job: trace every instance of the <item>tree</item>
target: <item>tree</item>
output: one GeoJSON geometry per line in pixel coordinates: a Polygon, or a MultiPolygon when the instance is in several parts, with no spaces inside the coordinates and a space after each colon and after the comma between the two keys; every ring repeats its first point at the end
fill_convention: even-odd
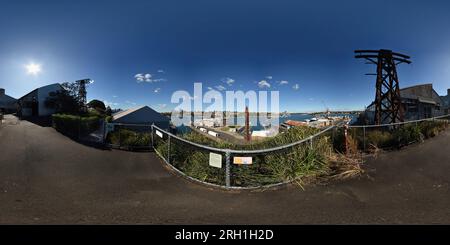
{"type": "Polygon", "coordinates": [[[112,110],[110,106],[107,106],[105,113],[107,116],[111,116],[112,114],[112,110]]]}
{"type": "Polygon", "coordinates": [[[105,103],[99,100],[95,99],[93,100],[92,100],[86,105],[90,108],[92,108],[98,111],[103,113],[104,111],[105,113],[106,108],[105,104],[103,104],[105,103]]]}
{"type": "Polygon", "coordinates": [[[83,80],[79,80],[75,82],[65,82],[61,84],[63,90],[55,92],[50,93],[50,97],[46,101],[46,106],[53,108],[59,113],[79,114],[83,114],[87,112],[86,107],[86,86],[93,81],[89,79],[85,79],[83,80]]]}
{"type": "Polygon", "coordinates": [[[54,108],[58,114],[59,113],[78,114],[79,112],[79,106],[77,101],[75,97],[73,97],[70,93],[70,91],[64,89],[59,91],[50,93],[49,96],[45,102],[46,107],[54,108]]]}

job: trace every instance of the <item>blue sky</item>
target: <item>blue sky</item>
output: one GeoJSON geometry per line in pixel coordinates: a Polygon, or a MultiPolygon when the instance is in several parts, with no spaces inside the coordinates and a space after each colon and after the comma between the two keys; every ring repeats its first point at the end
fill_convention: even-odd
{"type": "Polygon", "coordinates": [[[411,56],[414,63],[398,67],[401,87],[432,82],[437,93],[445,94],[450,85],[450,3],[443,1],[351,1],[248,0],[134,1],[2,1],[0,11],[0,87],[4,87],[10,96],[19,97],[39,86],[59,82],[88,78],[96,80],[88,89],[88,99],[102,99],[117,108],[127,108],[139,105],[149,105],[160,111],[167,111],[177,105],[170,103],[171,94],[179,88],[193,93],[193,82],[202,82],[204,88],[221,86],[234,90],[260,90],[258,83],[264,80],[272,86],[263,90],[280,90],[280,109],[295,112],[324,110],[325,106],[337,110],[362,109],[374,99],[374,77],[363,74],[375,71],[375,67],[353,58],[353,49],[391,49],[411,56]],[[32,62],[42,65],[42,72],[36,75],[28,75],[24,66],[32,62]],[[152,74],[151,79],[141,78],[138,82],[135,74],[152,74]],[[230,85],[226,83],[228,77],[235,81],[230,85]]]}

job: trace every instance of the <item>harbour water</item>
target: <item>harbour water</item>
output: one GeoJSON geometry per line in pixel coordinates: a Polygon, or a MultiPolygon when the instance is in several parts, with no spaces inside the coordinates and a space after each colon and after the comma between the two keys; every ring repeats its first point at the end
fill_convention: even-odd
{"type": "MultiPolygon", "coordinates": [[[[275,125],[283,123],[288,120],[301,121],[310,120],[315,117],[319,118],[326,115],[315,115],[300,113],[291,113],[293,114],[284,115],[276,118],[268,119],[270,123],[270,120],[275,125]]],[[[250,122],[251,130],[264,130],[264,123],[258,120],[257,116],[250,116],[249,120],[250,122]]],[[[227,121],[229,125],[233,125],[242,126],[245,124],[245,117],[242,115],[240,115],[235,118],[235,122],[231,124],[231,120],[227,121]]],[[[177,129],[178,133],[185,133],[190,131],[190,128],[186,126],[178,126],[177,129]]],[[[352,115],[344,114],[330,114],[329,116],[333,117],[337,117],[348,116],[352,117],[352,115]]],[[[201,120],[201,116],[195,116],[193,120],[201,120]]]]}

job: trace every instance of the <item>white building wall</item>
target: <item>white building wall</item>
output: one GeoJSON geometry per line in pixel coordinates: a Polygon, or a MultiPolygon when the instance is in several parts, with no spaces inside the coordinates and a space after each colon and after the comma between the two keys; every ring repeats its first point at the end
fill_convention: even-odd
{"type": "Polygon", "coordinates": [[[37,95],[39,106],[39,116],[49,116],[55,113],[56,112],[54,108],[50,108],[46,107],[45,102],[49,96],[51,92],[56,92],[61,90],[62,89],[60,85],[58,84],[52,84],[38,89],[38,95],[37,95]]]}

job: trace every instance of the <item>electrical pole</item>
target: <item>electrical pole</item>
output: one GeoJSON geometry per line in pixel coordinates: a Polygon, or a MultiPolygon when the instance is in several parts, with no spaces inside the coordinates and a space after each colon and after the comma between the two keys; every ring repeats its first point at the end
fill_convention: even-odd
{"type": "Polygon", "coordinates": [[[354,50],[356,59],[362,58],[368,61],[368,64],[373,64],[377,65],[377,74],[365,74],[368,75],[376,75],[376,94],[374,103],[375,109],[375,115],[374,119],[376,125],[387,123],[395,123],[404,121],[404,114],[400,93],[399,83],[396,66],[401,63],[405,63],[410,64],[411,62],[409,56],[402,54],[393,52],[390,50],[381,49],[379,50],[354,50]]]}

